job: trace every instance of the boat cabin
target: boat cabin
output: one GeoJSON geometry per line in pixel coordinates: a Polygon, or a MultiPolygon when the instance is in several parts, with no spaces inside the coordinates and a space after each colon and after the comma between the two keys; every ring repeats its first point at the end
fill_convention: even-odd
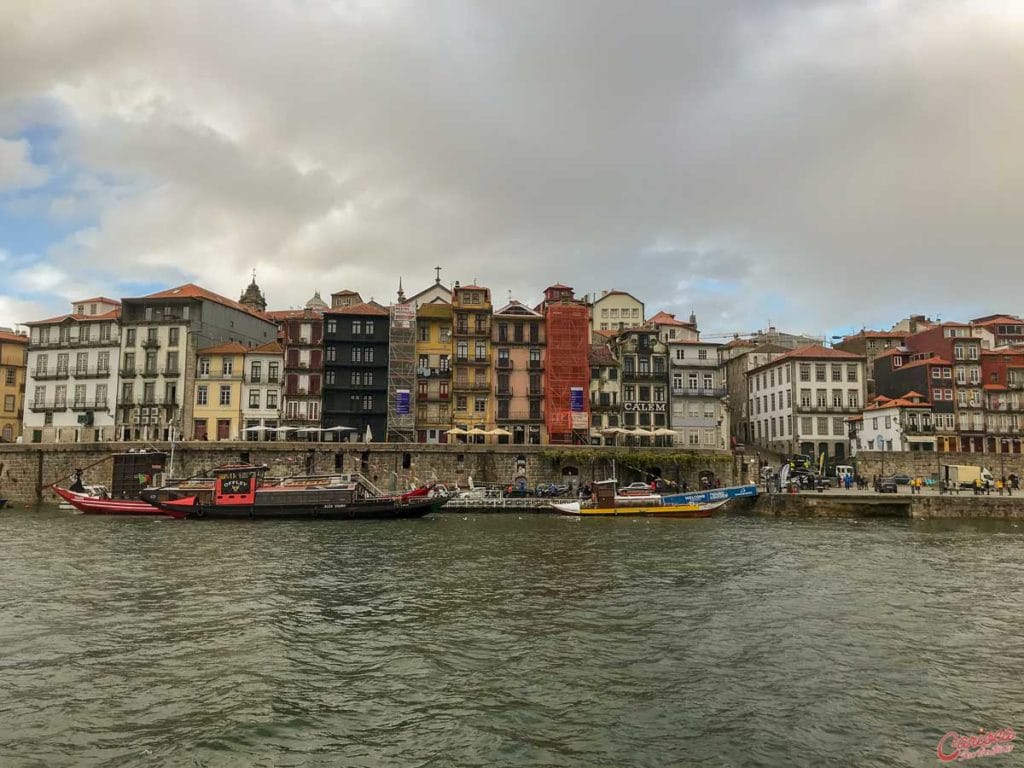
{"type": "Polygon", "coordinates": [[[247,465],[222,467],[213,470],[214,478],[214,503],[218,506],[252,505],[255,503],[256,489],[261,485],[262,479],[266,471],[266,466],[257,466],[247,465]]]}

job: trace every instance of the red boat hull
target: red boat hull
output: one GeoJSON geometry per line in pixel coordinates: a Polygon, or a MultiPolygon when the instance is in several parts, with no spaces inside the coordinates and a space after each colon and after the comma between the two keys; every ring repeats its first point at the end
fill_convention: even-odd
{"type": "Polygon", "coordinates": [[[161,509],[141,500],[130,500],[98,499],[77,494],[57,486],[51,486],[52,490],[65,501],[84,514],[123,515],[136,515],[184,517],[184,513],[175,513],[171,511],[161,509]]]}

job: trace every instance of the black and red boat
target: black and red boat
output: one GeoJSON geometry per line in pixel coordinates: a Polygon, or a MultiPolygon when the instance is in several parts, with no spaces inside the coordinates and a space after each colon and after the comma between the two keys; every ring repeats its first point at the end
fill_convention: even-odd
{"type": "Polygon", "coordinates": [[[441,508],[447,500],[446,496],[433,494],[430,487],[419,488],[404,494],[389,496],[367,493],[367,484],[352,478],[304,478],[274,483],[264,483],[265,466],[243,465],[215,469],[212,488],[179,488],[171,487],[143,490],[141,494],[143,500],[168,514],[194,519],[395,519],[420,517],[441,508]]]}

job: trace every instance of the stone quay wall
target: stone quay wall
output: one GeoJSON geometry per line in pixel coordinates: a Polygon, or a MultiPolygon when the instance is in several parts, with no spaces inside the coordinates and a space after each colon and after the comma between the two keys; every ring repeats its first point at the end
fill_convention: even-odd
{"type": "Polygon", "coordinates": [[[1024,519],[1024,496],[924,495],[857,494],[853,496],[801,492],[796,494],[762,494],[747,508],[755,514],[778,517],[855,518],[888,517],[920,519],[1024,519]]]}
{"type": "Polygon", "coordinates": [[[1007,477],[1012,474],[1024,478],[1024,454],[918,452],[860,452],[855,459],[855,464],[859,473],[869,479],[876,475],[890,475],[899,473],[926,478],[937,476],[941,464],[960,465],[970,465],[988,468],[998,478],[1001,472],[1007,477]]]}
{"type": "MultiPolygon", "coordinates": [[[[383,443],[207,442],[186,441],[175,445],[173,474],[176,478],[204,474],[218,465],[243,462],[267,465],[270,476],[360,472],[387,492],[433,481],[467,488],[471,477],[475,484],[510,485],[520,477],[531,490],[540,484],[582,482],[611,478],[613,470],[620,483],[649,479],[648,472],[696,488],[702,475],[715,477],[723,485],[733,485],[740,469],[734,456],[725,452],[690,452],[673,449],[629,449],[585,446],[571,447],[511,445],[439,445],[383,443]]],[[[49,486],[54,483],[66,484],[73,469],[84,468],[84,483],[111,485],[113,464],[110,455],[143,448],[171,453],[168,443],[69,443],[59,444],[0,445],[0,497],[22,504],[57,501],[49,486]]]]}

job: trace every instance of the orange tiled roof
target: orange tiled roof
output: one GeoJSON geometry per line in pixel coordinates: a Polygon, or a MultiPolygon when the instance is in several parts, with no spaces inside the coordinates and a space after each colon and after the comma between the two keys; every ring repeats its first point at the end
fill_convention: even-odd
{"type": "Polygon", "coordinates": [[[691,324],[679,320],[672,314],[664,311],[660,311],[650,318],[647,322],[660,325],[664,325],[688,327],[692,327],[691,324]]]}
{"type": "Polygon", "coordinates": [[[283,354],[284,349],[280,343],[276,341],[272,341],[262,345],[248,349],[246,353],[271,354],[283,354]]]}
{"type": "Polygon", "coordinates": [[[224,342],[213,346],[197,350],[197,354],[243,354],[252,350],[239,342],[224,342]]]}
{"type": "Polygon", "coordinates": [[[23,323],[28,326],[54,324],[69,319],[79,322],[94,322],[111,320],[115,320],[119,318],[122,313],[118,308],[105,313],[94,315],[88,315],[66,314],[42,320],[31,321],[23,323]]]}
{"type": "Polygon", "coordinates": [[[255,311],[235,301],[192,283],[188,283],[183,285],[141,297],[142,300],[153,299],[190,298],[203,299],[229,307],[263,319],[268,319],[265,315],[255,311]]]}
{"type": "Polygon", "coordinates": [[[107,303],[120,306],[121,301],[100,296],[91,298],[78,300],[73,302],[75,304],[83,304],[96,302],[97,303],[107,303]]]}
{"type": "Polygon", "coordinates": [[[912,361],[905,364],[900,368],[904,369],[931,364],[937,365],[950,366],[952,363],[938,356],[934,356],[924,359],[912,361]]]}
{"type": "Polygon", "coordinates": [[[855,354],[832,348],[827,348],[820,345],[807,345],[780,355],[773,360],[750,370],[756,370],[790,360],[798,359],[817,360],[838,360],[861,361],[865,360],[864,356],[855,354]]]}
{"type": "Polygon", "coordinates": [[[322,310],[304,309],[292,309],[288,310],[276,310],[264,312],[265,316],[274,321],[292,319],[298,319],[306,317],[308,312],[310,318],[318,318],[322,317],[322,310]]]}
{"type": "Polygon", "coordinates": [[[28,336],[22,335],[15,333],[4,331],[0,331],[0,341],[4,341],[24,344],[28,344],[29,340],[28,336]]]}
{"type": "Polygon", "coordinates": [[[375,316],[388,317],[389,313],[387,309],[373,302],[355,304],[347,307],[341,307],[324,311],[324,315],[346,315],[375,316]]]}

